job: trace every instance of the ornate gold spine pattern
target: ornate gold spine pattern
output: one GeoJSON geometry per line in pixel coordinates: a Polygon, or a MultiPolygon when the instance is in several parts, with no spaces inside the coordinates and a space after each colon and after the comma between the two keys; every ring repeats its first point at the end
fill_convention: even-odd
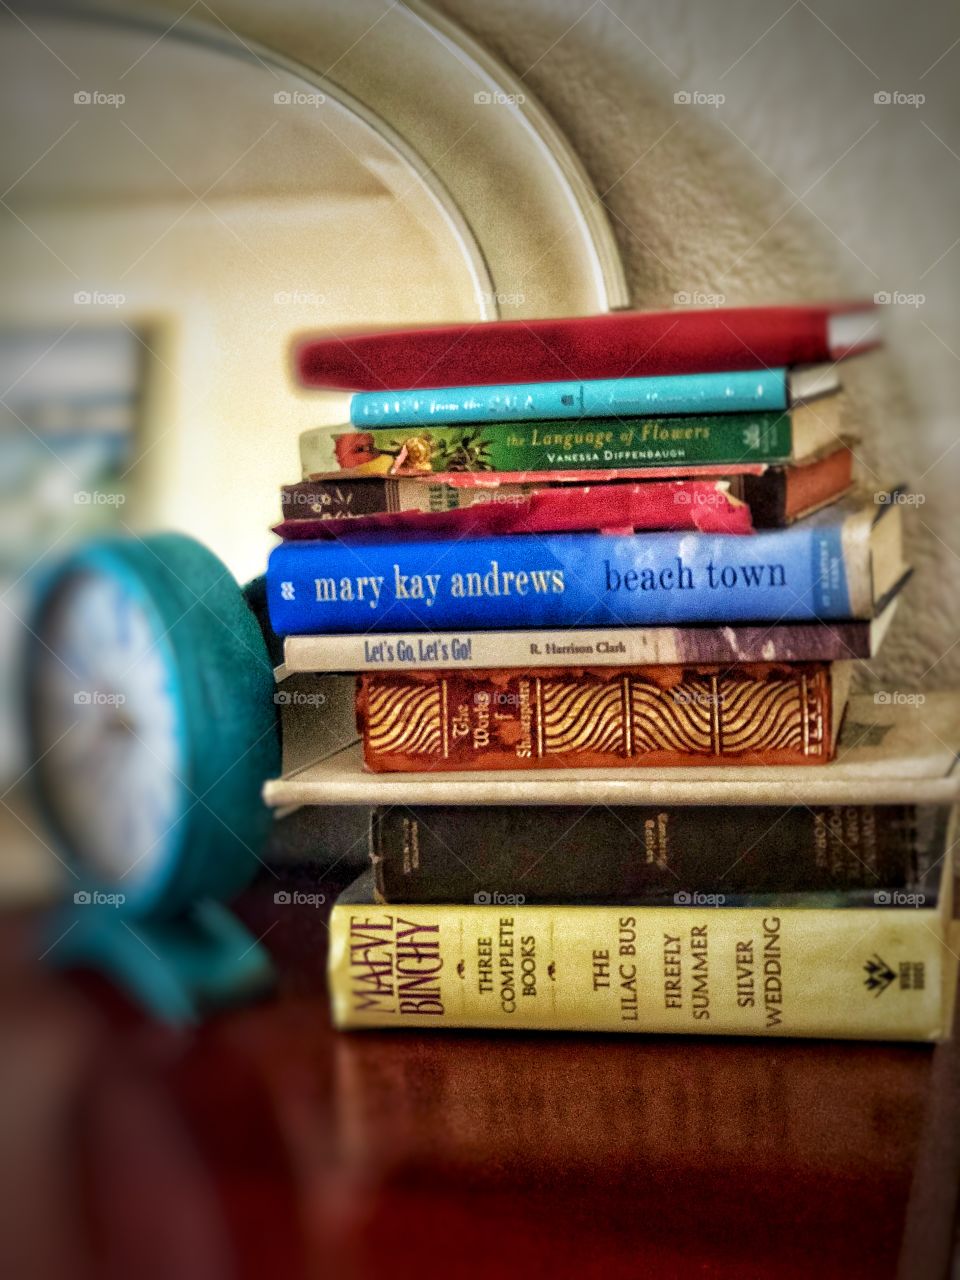
{"type": "Polygon", "coordinates": [[[545,753],[616,752],[626,757],[666,750],[686,755],[739,755],[755,752],[800,752],[811,757],[823,754],[825,748],[823,690],[817,678],[811,683],[805,675],[778,677],[761,682],[730,675],[688,675],[669,689],[634,675],[623,675],[615,682],[596,686],[544,680],[541,707],[545,753]]]}
{"type": "Polygon", "coordinates": [[[445,683],[398,685],[394,683],[379,683],[371,681],[368,686],[368,707],[366,721],[367,744],[370,751],[379,755],[401,754],[435,756],[443,752],[445,741],[444,723],[445,683]]]}
{"type": "MultiPolygon", "coordinates": [[[[678,681],[663,683],[633,671],[597,679],[585,674],[565,678],[552,675],[519,676],[507,705],[528,706],[533,758],[599,756],[636,759],[659,752],[688,757],[733,757],[753,755],[825,758],[829,753],[829,678],[826,671],[771,671],[762,676],[732,670],[723,673],[685,672],[678,681]]],[[[431,757],[439,762],[466,749],[481,755],[508,747],[509,736],[496,746],[492,726],[474,727],[468,707],[497,706],[497,685],[486,678],[466,681],[459,676],[408,681],[400,677],[361,677],[365,741],[368,757],[431,757]]],[[[515,716],[498,711],[492,719],[515,723],[515,716]]]]}
{"type": "Polygon", "coordinates": [[[622,682],[618,680],[603,684],[588,684],[544,679],[541,683],[540,712],[544,755],[556,755],[591,751],[624,752],[625,722],[622,682]]]}

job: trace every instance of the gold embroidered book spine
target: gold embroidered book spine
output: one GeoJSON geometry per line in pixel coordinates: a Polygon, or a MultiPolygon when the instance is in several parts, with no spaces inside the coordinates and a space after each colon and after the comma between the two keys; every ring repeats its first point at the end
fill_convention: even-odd
{"type": "Polygon", "coordinates": [[[739,764],[818,764],[830,759],[833,748],[832,719],[842,715],[843,706],[833,707],[830,664],[747,664],[731,667],[716,666],[421,672],[360,675],[358,685],[358,716],[367,768],[386,772],[557,767],[601,767],[739,764]]]}

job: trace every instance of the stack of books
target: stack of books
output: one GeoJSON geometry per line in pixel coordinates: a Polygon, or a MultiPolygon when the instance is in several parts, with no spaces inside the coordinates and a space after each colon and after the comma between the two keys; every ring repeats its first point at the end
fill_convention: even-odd
{"type": "Polygon", "coordinates": [[[266,578],[271,626],[284,640],[278,699],[284,710],[284,775],[265,790],[271,805],[369,805],[370,871],[341,898],[331,914],[331,996],[338,1026],[465,1026],[939,1039],[948,1032],[953,1001],[951,807],[956,795],[957,698],[890,691],[849,697],[854,665],[875,656],[910,572],[902,546],[903,494],[855,488],[856,411],[841,392],[840,362],[877,344],[869,307],[851,305],[645,313],[356,335],[304,342],[297,361],[304,384],[351,389],[348,425],[310,430],[301,437],[302,480],[283,489],[283,519],[266,578]]]}

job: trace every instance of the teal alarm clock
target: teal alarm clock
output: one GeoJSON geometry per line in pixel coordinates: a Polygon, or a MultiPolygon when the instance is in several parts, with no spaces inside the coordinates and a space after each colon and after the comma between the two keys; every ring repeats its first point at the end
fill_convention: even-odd
{"type": "Polygon", "coordinates": [[[205,1003],[265,982],[270,962],[222,904],[250,882],[258,868],[272,817],[261,799],[262,782],[279,771],[280,751],[272,665],[264,634],[244,592],[214,553],[186,536],[167,534],[145,538],[106,538],[83,545],[60,564],[43,582],[30,629],[33,640],[26,679],[27,723],[38,799],[59,855],[72,872],[73,900],[67,932],[50,953],[64,964],[86,959],[116,973],[159,1013],[176,1018],[189,1016],[205,1003]]]}

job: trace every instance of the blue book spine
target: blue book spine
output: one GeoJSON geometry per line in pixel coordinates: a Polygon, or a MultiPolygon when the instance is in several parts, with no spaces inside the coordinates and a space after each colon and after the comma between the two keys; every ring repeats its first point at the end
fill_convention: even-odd
{"type": "Polygon", "coordinates": [[[282,544],[271,553],[266,579],[271,624],[279,635],[393,631],[488,630],[558,626],[633,626],[794,621],[849,618],[851,594],[839,523],[758,533],[748,538],[683,532],[620,536],[592,534],[521,535],[457,541],[422,540],[393,543],[361,540],[282,544]]]}
{"type": "Polygon", "coordinates": [[[466,387],[390,392],[363,392],[351,396],[350,421],[356,426],[525,421],[655,415],[689,415],[757,411],[781,411],[790,407],[786,368],[757,371],[466,387]]]}

